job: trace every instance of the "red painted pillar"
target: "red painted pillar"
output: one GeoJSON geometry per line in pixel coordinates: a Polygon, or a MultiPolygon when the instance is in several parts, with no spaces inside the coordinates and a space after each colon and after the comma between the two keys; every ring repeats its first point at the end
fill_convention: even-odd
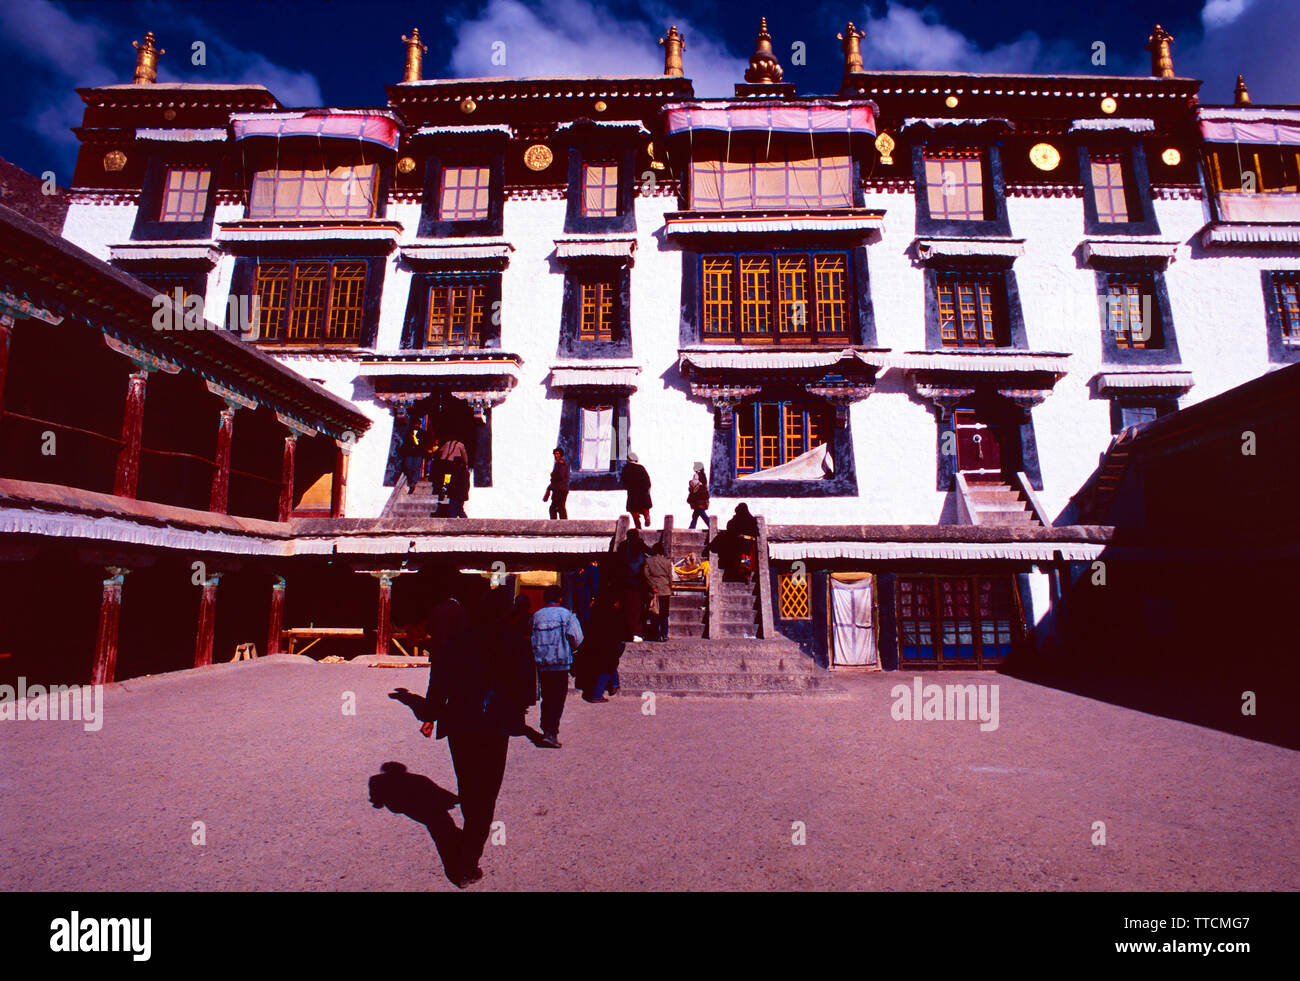
{"type": "Polygon", "coordinates": [[[10,315],[2,315],[0,319],[0,407],[3,407],[3,400],[5,380],[14,321],[10,315]]]}
{"type": "Polygon", "coordinates": [[[196,635],[194,667],[198,667],[212,664],[213,644],[215,623],[216,591],[222,573],[214,573],[206,578],[203,583],[196,635]]]}
{"type": "Polygon", "coordinates": [[[106,684],[114,681],[118,648],[121,596],[125,575],[128,570],[114,567],[106,567],[107,576],[103,581],[94,660],[91,678],[91,684],[106,684]]]}
{"type": "Polygon", "coordinates": [[[227,404],[226,408],[221,411],[218,432],[210,497],[209,511],[224,514],[228,513],[230,466],[234,417],[237,406],[227,404]]]}
{"type": "Polygon", "coordinates": [[[391,634],[391,596],[394,573],[388,572],[372,573],[379,581],[378,609],[376,639],[376,655],[380,657],[389,655],[389,650],[391,634]]]}
{"type": "Polygon", "coordinates": [[[132,498],[136,496],[138,483],[146,386],[148,370],[140,369],[130,374],[121,434],[122,446],[119,451],[114,480],[114,495],[132,498]]]}
{"type": "Polygon", "coordinates": [[[268,655],[281,653],[281,635],[283,628],[283,622],[286,582],[285,577],[277,576],[277,581],[272,587],[269,633],[266,648],[268,655]]]}
{"type": "Polygon", "coordinates": [[[277,516],[277,520],[281,522],[288,521],[292,513],[295,474],[296,434],[292,433],[285,437],[282,462],[281,484],[277,516]]]}
{"type": "Polygon", "coordinates": [[[331,489],[331,517],[342,517],[344,512],[346,484],[348,464],[348,454],[341,447],[337,447],[331,489]]]}

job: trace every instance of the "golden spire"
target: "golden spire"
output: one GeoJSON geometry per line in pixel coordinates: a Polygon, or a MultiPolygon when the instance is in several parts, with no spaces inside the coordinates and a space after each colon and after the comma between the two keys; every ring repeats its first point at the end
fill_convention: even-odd
{"type": "Polygon", "coordinates": [[[1171,44],[1175,39],[1160,24],[1156,24],[1144,50],[1151,52],[1152,66],[1151,73],[1153,77],[1171,78],[1175,77],[1171,53],[1171,44]]]}
{"type": "Polygon", "coordinates": [[[1235,89],[1235,105],[1240,106],[1248,106],[1252,104],[1252,101],[1242,74],[1238,74],[1235,89]]]}
{"type": "Polygon", "coordinates": [[[165,53],[163,49],[155,47],[155,35],[150,30],[146,35],[143,45],[135,41],[131,42],[137,50],[137,55],[134,79],[134,84],[151,84],[155,82],[157,77],[157,65],[159,56],[165,53]]]}
{"type": "Polygon", "coordinates": [[[746,83],[779,83],[783,75],[783,71],[773,52],[766,22],[766,18],[762,16],[754,54],[749,58],[749,66],[744,76],[746,83]]]}
{"type": "Polygon", "coordinates": [[[665,62],[664,75],[680,77],[684,75],[682,55],[685,43],[684,37],[674,25],[670,27],[666,37],[659,39],[659,43],[665,47],[665,62]]]}
{"type": "Polygon", "coordinates": [[[861,53],[860,42],[864,36],[863,32],[857,30],[853,23],[849,22],[844,31],[836,36],[842,41],[842,48],[845,63],[844,70],[845,76],[856,73],[862,73],[864,69],[861,53]]]}
{"type": "Polygon", "coordinates": [[[406,46],[406,58],[403,82],[409,82],[420,81],[422,77],[422,55],[428,48],[421,43],[419,29],[413,27],[412,34],[409,38],[403,34],[402,39],[406,46]]]}

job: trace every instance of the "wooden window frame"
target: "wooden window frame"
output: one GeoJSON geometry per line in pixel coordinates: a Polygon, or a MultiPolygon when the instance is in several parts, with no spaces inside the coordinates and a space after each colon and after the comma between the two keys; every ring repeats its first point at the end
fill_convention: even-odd
{"type": "Polygon", "coordinates": [[[215,175],[211,167],[177,165],[165,167],[163,177],[162,190],[157,221],[172,224],[194,224],[204,221],[209,197],[213,192],[212,182],[215,175]],[[192,196],[193,206],[189,208],[168,207],[174,193],[181,202],[188,195],[192,196]],[[187,175],[195,175],[200,186],[189,188],[184,186],[187,175]],[[171,188],[172,175],[181,175],[181,187],[171,188]]]}
{"type": "Polygon", "coordinates": [[[428,283],[422,345],[424,349],[439,350],[474,349],[483,347],[487,311],[491,293],[491,285],[487,278],[457,277],[437,280],[428,283]],[[446,309],[446,328],[440,341],[433,337],[433,322],[436,309],[446,309]],[[463,288],[466,292],[461,324],[456,324],[456,310],[453,291],[463,288]],[[441,290],[448,295],[444,304],[435,304],[435,298],[441,290]]]}
{"type": "Polygon", "coordinates": [[[1008,347],[1011,343],[1011,327],[1004,275],[996,272],[978,271],[940,271],[935,278],[935,295],[940,343],[943,348],[967,348],[1008,347]],[[975,336],[968,336],[964,312],[969,309],[974,315],[975,336]]]}
{"type": "Polygon", "coordinates": [[[899,668],[915,665],[980,669],[1004,664],[1024,637],[1024,616],[1017,584],[1012,573],[957,575],[930,574],[920,575],[900,575],[895,585],[895,606],[899,668]],[[944,657],[945,624],[969,621],[972,657],[944,657]],[[970,617],[945,617],[942,586],[944,582],[967,584],[969,591],[970,617]],[[905,634],[910,624],[916,624],[918,639],[923,634],[922,625],[928,628],[931,657],[906,658],[903,653],[904,646],[919,646],[905,643],[905,634]],[[903,608],[904,583],[918,585],[916,595],[927,594],[929,617],[905,616],[903,608]],[[992,646],[1007,645],[1013,649],[1005,655],[985,656],[985,626],[991,623],[995,632],[992,646]],[[1001,580],[1006,586],[1007,617],[1000,617],[994,600],[993,584],[1001,580]],[[981,587],[988,583],[990,594],[989,615],[985,616],[981,607],[981,587]],[[1005,642],[1001,640],[1001,622],[1007,621],[1005,642]]]}
{"type": "Polygon", "coordinates": [[[485,221],[489,218],[491,190],[491,168],[485,164],[446,164],[441,169],[438,198],[438,222],[462,222],[485,221]],[[460,204],[461,195],[472,191],[472,207],[463,209],[460,204]],[[472,172],[475,176],[475,182],[471,184],[460,183],[462,176],[472,172]],[[458,182],[455,187],[448,186],[449,176],[456,173],[458,182]],[[447,196],[450,192],[456,204],[450,208],[446,208],[447,196]]]}
{"type": "Polygon", "coordinates": [[[701,339],[706,342],[757,344],[802,343],[852,344],[855,303],[850,255],[846,250],[781,250],[764,252],[747,250],[742,252],[701,254],[699,264],[701,339]],[[763,265],[761,297],[747,294],[748,283],[761,281],[754,275],[763,265]],[[826,330],[827,323],[841,324],[842,329],[826,330]],[[726,329],[710,328],[719,323],[726,329]]]}
{"type": "Polygon", "coordinates": [[[380,163],[365,152],[349,162],[331,165],[331,155],[320,151],[297,150],[277,155],[269,162],[274,165],[255,170],[249,189],[246,216],[251,219],[321,221],[374,218],[380,209],[379,190],[380,163]],[[365,211],[346,203],[339,214],[327,208],[330,185],[348,182],[351,178],[369,184],[369,195],[356,195],[370,205],[365,211]],[[297,205],[290,211],[280,211],[278,207],[281,184],[297,184],[297,205]],[[270,182],[270,210],[255,209],[256,188],[260,180],[270,182]],[[306,207],[303,202],[309,186],[319,189],[312,193],[313,203],[306,207]],[[369,178],[363,181],[355,175],[358,168],[370,168],[369,178]],[[336,169],[349,172],[337,177],[332,174],[336,169]],[[284,176],[290,171],[297,171],[296,177],[284,176]],[[319,170],[310,165],[320,164],[319,170]]]}
{"type": "Polygon", "coordinates": [[[777,401],[754,399],[737,407],[734,412],[732,451],[733,473],[738,476],[761,472],[787,463],[817,446],[831,442],[833,426],[829,411],[809,402],[793,400],[777,401]],[[775,416],[776,432],[766,432],[763,420],[765,410],[770,410],[775,416]],[[792,445],[796,430],[791,426],[791,420],[798,420],[798,445],[792,445]],[[825,437],[815,443],[816,437],[825,437]]]}
{"type": "Polygon", "coordinates": [[[926,147],[922,152],[922,164],[926,177],[926,203],[930,219],[936,221],[982,222],[990,220],[990,168],[981,150],[972,148],[936,148],[926,147]],[[954,179],[953,186],[964,190],[964,208],[949,207],[947,201],[948,196],[943,193],[944,175],[950,171],[957,173],[957,164],[960,164],[960,180],[954,179]],[[933,207],[932,194],[936,188],[936,182],[931,179],[930,164],[938,165],[938,197],[944,206],[938,210],[933,207]],[[979,214],[973,214],[970,204],[971,190],[974,186],[979,188],[979,214]],[[970,181],[970,167],[972,163],[978,166],[979,183],[970,181]]]}
{"type": "Polygon", "coordinates": [[[779,573],[777,583],[778,619],[795,622],[808,621],[812,620],[810,577],[805,573],[779,573]]]}
{"type": "Polygon", "coordinates": [[[1116,149],[1098,149],[1089,151],[1088,157],[1092,193],[1098,221],[1107,225],[1133,223],[1133,193],[1127,176],[1128,164],[1123,151],[1116,149]],[[1098,166],[1104,167],[1105,183],[1098,183],[1093,169],[1098,166]],[[1123,202],[1123,211],[1119,210],[1114,206],[1117,193],[1123,202]],[[1103,200],[1107,203],[1103,209],[1103,200]]]}
{"type": "Polygon", "coordinates": [[[259,260],[253,271],[253,293],[259,297],[259,319],[257,341],[285,345],[358,346],[365,321],[367,288],[369,284],[369,263],[356,259],[259,260]],[[313,279],[309,282],[319,283],[320,303],[301,309],[300,284],[307,282],[305,275],[314,267],[325,266],[325,280],[313,279]],[[264,303],[263,283],[272,281],[263,277],[263,269],[288,267],[287,278],[278,278],[282,285],[282,302],[264,303]],[[349,288],[348,284],[355,284],[354,298],[341,305],[340,290],[349,288]],[[268,324],[267,314],[274,309],[278,315],[273,325],[268,324]],[[344,325],[335,324],[341,311],[350,319],[344,325]]]}
{"type": "Polygon", "coordinates": [[[1154,277],[1138,273],[1109,273],[1106,277],[1105,319],[1107,328],[1118,350],[1159,350],[1165,347],[1159,303],[1154,277]],[[1135,325],[1140,324],[1144,311],[1143,296],[1150,297],[1149,311],[1151,319],[1150,335],[1143,340],[1140,330],[1135,330],[1135,325]],[[1110,297],[1125,296],[1125,302],[1113,302],[1110,297]]]}
{"type": "Polygon", "coordinates": [[[1282,345],[1287,348],[1300,348],[1300,272],[1290,271],[1286,272],[1273,272],[1272,277],[1272,286],[1278,319],[1278,327],[1282,345]]]}
{"type": "Polygon", "coordinates": [[[579,215],[583,218],[614,218],[619,216],[619,197],[620,175],[618,162],[611,159],[598,159],[582,162],[581,187],[581,198],[579,204],[579,215]],[[597,192],[600,199],[600,205],[593,209],[589,207],[589,194],[597,192]]]}
{"type": "Polygon", "coordinates": [[[577,340],[611,343],[616,340],[618,321],[618,295],[622,286],[617,277],[610,278],[598,275],[584,275],[577,283],[578,307],[577,340]]]}

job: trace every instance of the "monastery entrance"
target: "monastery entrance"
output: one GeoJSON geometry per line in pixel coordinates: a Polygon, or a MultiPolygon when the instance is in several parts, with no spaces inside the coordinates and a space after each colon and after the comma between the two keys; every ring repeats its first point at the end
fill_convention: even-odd
{"type": "Polygon", "coordinates": [[[953,412],[957,447],[957,468],[970,482],[1001,482],[1020,469],[1020,454],[1018,429],[1006,415],[992,406],[959,407],[953,412]]]}

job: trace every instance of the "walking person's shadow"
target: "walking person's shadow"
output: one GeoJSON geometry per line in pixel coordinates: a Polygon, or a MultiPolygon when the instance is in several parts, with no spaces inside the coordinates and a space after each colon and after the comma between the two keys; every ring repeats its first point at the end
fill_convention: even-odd
{"type": "Polygon", "coordinates": [[[369,778],[370,802],[375,809],[386,808],[394,813],[407,816],[426,827],[431,837],[449,881],[454,881],[453,870],[457,868],[461,831],[454,823],[448,811],[458,803],[458,797],[426,776],[409,772],[403,763],[390,761],[381,765],[380,772],[369,778]]]}

